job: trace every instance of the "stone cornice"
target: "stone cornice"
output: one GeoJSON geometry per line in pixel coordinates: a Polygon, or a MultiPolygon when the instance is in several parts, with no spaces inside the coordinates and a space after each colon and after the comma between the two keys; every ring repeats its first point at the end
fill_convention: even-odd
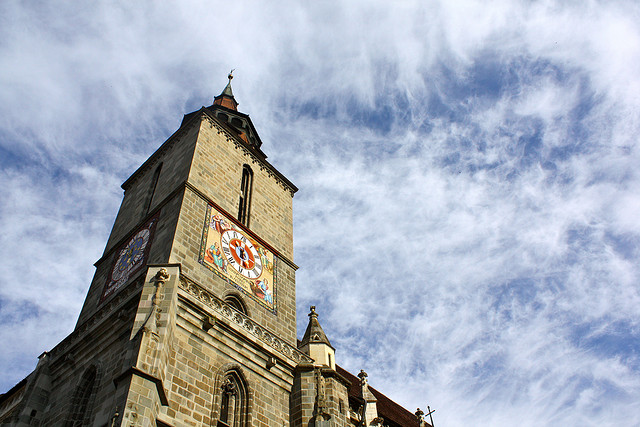
{"type": "Polygon", "coordinates": [[[234,324],[256,338],[271,349],[272,351],[292,360],[297,364],[302,363],[312,363],[313,359],[278,337],[276,334],[259,325],[247,316],[233,309],[216,296],[185,276],[181,276],[179,286],[180,288],[199,301],[209,307],[220,317],[234,324]]]}
{"type": "Polygon", "coordinates": [[[121,185],[121,188],[126,191],[144,172],[150,169],[156,163],[158,158],[160,157],[182,138],[197,120],[195,117],[194,117],[174,132],[144,163],[121,185]]]}
{"type": "Polygon", "coordinates": [[[49,352],[50,360],[54,361],[63,355],[81,339],[85,334],[94,330],[103,324],[112,314],[126,305],[141,289],[144,281],[144,275],[139,275],[134,281],[120,290],[91,316],[84,322],[76,327],[75,330],[64,339],[49,352]]]}

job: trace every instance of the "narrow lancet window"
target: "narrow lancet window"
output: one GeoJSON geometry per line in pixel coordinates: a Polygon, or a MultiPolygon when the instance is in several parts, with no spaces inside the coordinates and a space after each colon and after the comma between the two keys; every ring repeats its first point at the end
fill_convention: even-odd
{"type": "Polygon", "coordinates": [[[88,425],[89,418],[91,413],[90,403],[93,399],[96,389],[98,372],[95,366],[92,366],[86,370],[82,377],[72,400],[72,406],[70,415],[65,424],[66,427],[71,427],[88,425]]]}
{"type": "Polygon", "coordinates": [[[243,225],[249,226],[250,208],[252,187],[253,173],[251,169],[247,164],[243,166],[242,176],[240,196],[239,204],[238,219],[243,225]]]}
{"type": "Polygon", "coordinates": [[[246,385],[240,375],[235,371],[231,371],[225,376],[221,386],[221,397],[220,416],[218,426],[223,427],[243,427],[247,425],[247,416],[248,396],[246,385]]]}
{"type": "Polygon", "coordinates": [[[158,181],[159,177],[162,167],[162,162],[157,167],[154,173],[151,184],[147,200],[145,204],[144,213],[145,217],[149,213],[158,181]]]}

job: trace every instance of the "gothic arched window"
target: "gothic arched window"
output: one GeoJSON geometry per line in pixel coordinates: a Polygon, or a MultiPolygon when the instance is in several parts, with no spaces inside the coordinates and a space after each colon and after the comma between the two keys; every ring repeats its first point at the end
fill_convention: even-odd
{"type": "Polygon", "coordinates": [[[252,187],[253,173],[250,167],[246,163],[243,167],[241,184],[239,206],[238,219],[243,225],[249,226],[250,208],[252,187]]]}
{"type": "Polygon", "coordinates": [[[221,396],[220,405],[220,414],[218,426],[223,427],[243,427],[248,425],[248,390],[245,382],[240,373],[235,370],[231,370],[224,375],[220,389],[221,396]]]}
{"type": "Polygon", "coordinates": [[[97,385],[99,381],[99,372],[95,365],[91,365],[83,374],[73,397],[71,411],[66,423],[66,427],[72,427],[88,425],[91,413],[91,407],[93,403],[97,389],[97,385]]]}

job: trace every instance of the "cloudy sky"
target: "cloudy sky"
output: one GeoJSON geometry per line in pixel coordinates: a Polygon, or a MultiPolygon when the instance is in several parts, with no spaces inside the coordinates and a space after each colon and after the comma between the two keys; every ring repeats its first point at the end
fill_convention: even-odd
{"type": "Polygon", "coordinates": [[[475,1],[469,0],[274,2],[17,2],[0,2],[0,343],[0,393],[7,390],[34,368],[38,356],[71,332],[122,197],[121,183],[178,127],[183,114],[209,104],[224,87],[228,71],[235,67],[234,92],[242,110],[252,116],[270,161],[300,188],[294,199],[299,333],[304,331],[309,304],[317,305],[320,319],[337,352],[337,362],[353,372],[366,369],[371,384],[411,410],[432,406],[436,426],[490,425],[495,426],[640,425],[640,145],[640,5],[633,1],[475,1]]]}

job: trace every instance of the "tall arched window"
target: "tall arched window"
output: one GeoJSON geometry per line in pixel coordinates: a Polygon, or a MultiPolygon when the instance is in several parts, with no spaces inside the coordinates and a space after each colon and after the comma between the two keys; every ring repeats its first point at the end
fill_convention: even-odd
{"type": "Polygon", "coordinates": [[[93,403],[99,380],[100,373],[96,366],[92,364],[84,373],[81,378],[73,397],[71,410],[65,426],[68,427],[77,427],[89,424],[93,403]]]}
{"type": "Polygon", "coordinates": [[[238,219],[243,225],[249,226],[250,208],[252,187],[253,173],[250,167],[246,163],[243,167],[241,184],[239,206],[238,219]]]}
{"type": "Polygon", "coordinates": [[[220,413],[218,424],[219,427],[244,427],[248,425],[248,390],[245,382],[241,374],[235,370],[231,370],[226,373],[223,379],[220,389],[221,396],[220,413]]]}

